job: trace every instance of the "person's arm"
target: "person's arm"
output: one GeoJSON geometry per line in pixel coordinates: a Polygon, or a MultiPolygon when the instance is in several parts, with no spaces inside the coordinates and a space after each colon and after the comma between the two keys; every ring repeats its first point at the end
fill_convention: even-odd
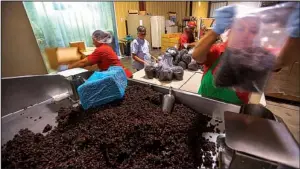
{"type": "Polygon", "coordinates": [[[196,46],[198,41],[190,43],[187,44],[188,47],[192,47],[196,46]]]}
{"type": "Polygon", "coordinates": [[[211,46],[214,44],[217,39],[217,38],[219,35],[213,31],[209,31],[204,37],[199,40],[192,54],[193,59],[197,61],[199,63],[204,63],[207,59],[207,55],[210,50],[211,46]]]}
{"type": "Polygon", "coordinates": [[[156,61],[158,61],[158,59],[152,55],[150,56],[156,61]]]}
{"type": "Polygon", "coordinates": [[[132,58],[136,61],[140,63],[145,64],[144,60],[140,59],[135,53],[132,53],[132,58]]]}
{"type": "Polygon", "coordinates": [[[184,49],[185,48],[184,44],[187,44],[187,40],[188,40],[186,36],[182,34],[180,37],[179,42],[179,49],[184,49]]]}
{"type": "Polygon", "coordinates": [[[87,66],[91,66],[92,64],[89,62],[87,57],[74,63],[68,65],[68,69],[77,68],[82,68],[87,66]]]}
{"type": "Polygon", "coordinates": [[[82,68],[84,67],[93,65],[101,62],[101,58],[103,58],[103,53],[104,55],[105,51],[104,49],[98,49],[98,48],[94,50],[92,54],[89,55],[83,59],[80,59],[82,60],[76,62],[69,65],[68,66],[69,69],[74,68],[78,68],[78,67],[82,68]]]}
{"type": "Polygon", "coordinates": [[[207,55],[210,50],[211,46],[215,43],[220,34],[222,34],[225,30],[231,26],[232,20],[235,14],[235,6],[226,6],[216,10],[214,14],[215,19],[215,23],[213,27],[212,31],[210,31],[206,34],[200,40],[194,49],[192,56],[194,60],[195,60],[199,63],[204,63],[207,59],[207,55]]]}
{"type": "Polygon", "coordinates": [[[152,49],[152,47],[148,41],[147,42],[149,51],[148,51],[152,59],[155,59],[153,60],[157,61],[157,58],[154,57],[153,54],[150,49],[152,49]]]}

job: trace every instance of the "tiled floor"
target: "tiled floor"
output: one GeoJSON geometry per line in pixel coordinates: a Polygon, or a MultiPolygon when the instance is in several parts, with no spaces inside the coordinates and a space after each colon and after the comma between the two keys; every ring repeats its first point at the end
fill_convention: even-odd
{"type": "Polygon", "coordinates": [[[280,117],[281,117],[286,124],[296,140],[297,140],[299,144],[300,138],[299,132],[300,132],[299,126],[300,127],[299,113],[300,107],[288,104],[280,103],[269,101],[267,101],[267,107],[271,112],[280,117]]]}

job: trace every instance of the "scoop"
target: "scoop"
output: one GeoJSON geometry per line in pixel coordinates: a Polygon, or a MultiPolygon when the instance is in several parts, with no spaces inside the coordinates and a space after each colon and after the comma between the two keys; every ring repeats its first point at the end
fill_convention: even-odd
{"type": "Polygon", "coordinates": [[[169,94],[164,95],[163,99],[162,110],[163,112],[167,113],[171,113],[173,109],[175,101],[175,98],[173,94],[172,96],[172,87],[170,87],[169,92],[169,94]]]}

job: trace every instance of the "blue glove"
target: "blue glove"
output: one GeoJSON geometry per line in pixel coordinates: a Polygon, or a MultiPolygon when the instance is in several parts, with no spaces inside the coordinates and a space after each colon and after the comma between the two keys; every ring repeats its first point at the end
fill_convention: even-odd
{"type": "Polygon", "coordinates": [[[233,17],[235,16],[235,11],[236,7],[234,6],[227,6],[220,8],[216,10],[215,10],[214,14],[215,22],[213,26],[213,31],[217,33],[218,34],[222,34],[225,30],[226,29],[230,27],[233,21],[233,17]]]}
{"type": "Polygon", "coordinates": [[[57,70],[57,71],[61,72],[59,71],[64,71],[68,69],[68,65],[60,65],[57,70]]]}
{"type": "Polygon", "coordinates": [[[290,37],[294,37],[295,38],[300,37],[300,2],[296,2],[298,3],[295,6],[295,8],[291,15],[289,17],[287,24],[287,30],[289,34],[290,37]]]}

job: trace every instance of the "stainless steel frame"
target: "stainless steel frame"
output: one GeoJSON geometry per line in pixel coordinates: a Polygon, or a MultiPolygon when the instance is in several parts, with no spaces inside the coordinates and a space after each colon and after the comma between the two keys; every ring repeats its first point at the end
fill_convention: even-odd
{"type": "Polygon", "coordinates": [[[10,114],[28,107],[35,104],[43,102],[52,98],[57,95],[68,92],[71,88],[67,80],[63,76],[57,75],[40,75],[36,76],[25,76],[9,78],[1,78],[2,90],[1,98],[2,102],[1,113],[1,117],[10,114]]]}
{"type": "MultiPolygon", "coordinates": [[[[75,103],[68,98],[56,101],[56,97],[65,93],[69,96],[72,91],[70,83],[65,77],[58,75],[44,75],[42,76],[28,76],[9,78],[2,78],[2,106],[1,110],[2,124],[2,145],[13,138],[14,135],[21,129],[27,128],[34,132],[41,132],[46,124],[54,126],[56,125],[55,119],[57,115],[57,112],[60,107],[71,106],[75,103]]],[[[214,118],[224,121],[224,112],[227,111],[235,113],[240,113],[240,106],[234,105],[202,97],[196,94],[176,89],[174,89],[173,93],[177,101],[182,103],[199,113],[205,114],[214,118]]],[[[127,85],[140,85],[149,86],[154,90],[166,94],[167,94],[170,88],[149,84],[148,83],[130,79],[127,85]]],[[[204,136],[212,141],[216,141],[216,139],[219,134],[215,133],[208,133],[204,136]],[[212,135],[212,139],[208,137],[212,135]]],[[[77,75],[86,79],[94,72],[84,72],[77,75]]],[[[224,123],[220,123],[218,127],[222,132],[225,128],[224,123]]],[[[238,164],[241,160],[236,161],[232,161],[238,164]]],[[[235,156],[234,159],[240,159],[235,156]]],[[[235,154],[242,154],[238,152],[235,154]]]]}
{"type": "MultiPolygon", "coordinates": [[[[299,168],[299,147],[297,143],[289,132],[285,125],[276,121],[248,115],[242,114],[237,114],[230,112],[225,112],[225,123],[226,137],[225,141],[227,146],[233,150],[235,150],[236,154],[248,154],[243,157],[240,155],[237,155],[244,159],[246,159],[250,155],[259,159],[265,159],[264,162],[269,163],[273,161],[290,167],[299,168]]],[[[253,158],[247,161],[252,161],[253,158]]],[[[234,162],[237,159],[233,159],[234,162]]]]}
{"type": "MultiPolygon", "coordinates": [[[[58,108],[62,106],[70,106],[74,103],[68,99],[57,101],[54,98],[59,95],[66,93],[72,93],[70,82],[65,77],[58,75],[44,75],[40,76],[27,76],[8,78],[2,78],[2,106],[1,110],[2,124],[2,144],[13,138],[14,135],[17,134],[20,129],[27,128],[35,132],[42,132],[43,128],[47,123],[55,126],[55,118],[57,115],[58,108]]],[[[179,101],[197,112],[209,115],[223,120],[223,112],[228,111],[239,113],[240,107],[238,106],[221,102],[201,97],[199,95],[179,90],[174,89],[173,93],[177,101],[179,101]]],[[[155,85],[150,85],[154,90],[163,93],[168,93],[168,88],[155,85]]],[[[130,85],[139,85],[150,86],[146,83],[130,79],[128,83],[130,85]]],[[[77,75],[86,79],[94,72],[84,72],[77,75]]],[[[223,125],[220,130],[222,130],[223,125]]]]}

